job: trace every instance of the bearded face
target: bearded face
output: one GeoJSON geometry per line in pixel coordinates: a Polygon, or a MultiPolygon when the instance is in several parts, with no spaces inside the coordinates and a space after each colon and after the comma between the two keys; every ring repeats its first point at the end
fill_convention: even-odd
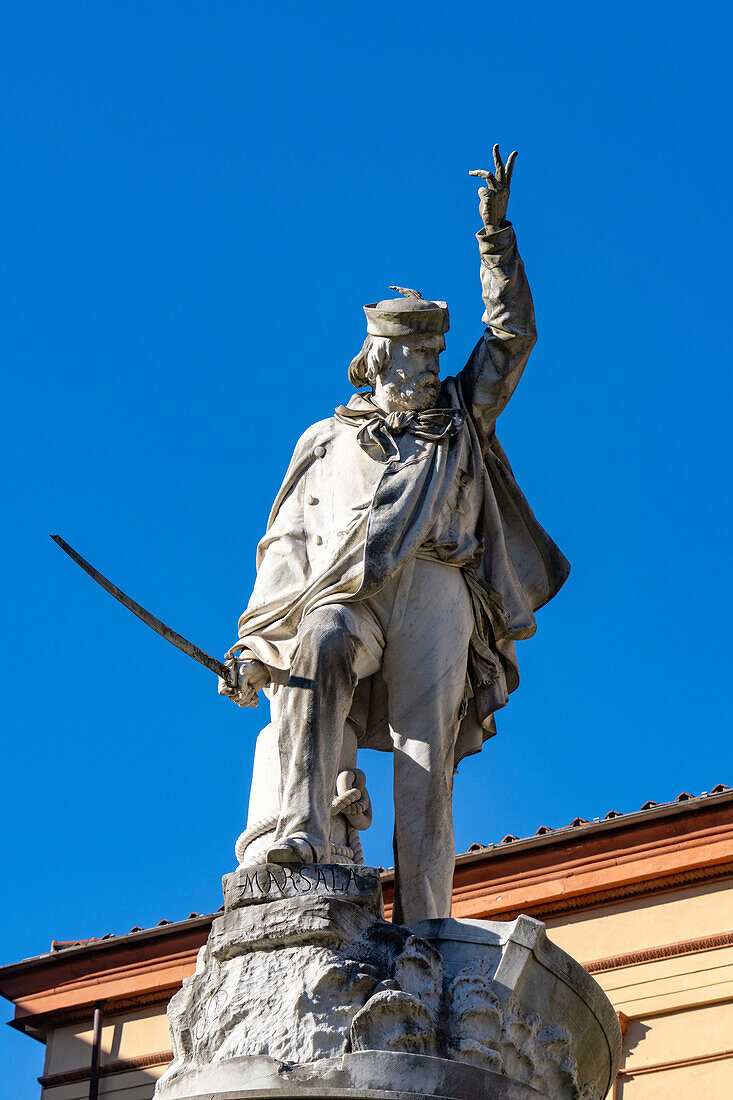
{"type": "Polygon", "coordinates": [[[390,339],[388,362],[382,366],[374,385],[374,400],[385,412],[420,411],[436,407],[440,393],[439,366],[439,356],[445,345],[442,337],[420,337],[412,341],[408,339],[390,339]]]}

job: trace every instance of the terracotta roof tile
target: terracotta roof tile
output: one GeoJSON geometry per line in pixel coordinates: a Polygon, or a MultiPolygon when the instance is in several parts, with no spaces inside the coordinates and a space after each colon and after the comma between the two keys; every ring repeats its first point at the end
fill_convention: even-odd
{"type": "MultiPolygon", "coordinates": [[[[667,803],[659,803],[653,800],[646,801],[641,807],[641,811],[650,810],[658,806],[669,805],[694,799],[693,798],[724,793],[732,788],[724,784],[718,784],[709,792],[703,792],[698,797],[685,791],[681,792],[675,799],[667,803]]],[[[602,819],[594,817],[593,822],[607,821],[629,815],[616,810],[610,810],[602,819]]],[[[532,835],[540,837],[551,834],[560,830],[543,825],[532,835]]],[[[474,841],[464,854],[477,852],[495,846],[480,844],[474,841]]],[[[506,844],[514,842],[520,839],[530,839],[529,837],[519,838],[512,834],[506,834],[498,844],[506,844]]],[[[575,817],[568,827],[576,828],[590,823],[588,819],[575,817]]],[[[628,813],[634,813],[640,811],[631,811],[628,813]]]]}
{"type": "Polygon", "coordinates": [[[101,937],[91,937],[86,939],[82,939],[66,941],[62,941],[52,940],[51,951],[58,951],[73,947],[77,947],[96,942],[100,942],[101,939],[106,939],[111,937],[112,933],[108,933],[101,937]]]}

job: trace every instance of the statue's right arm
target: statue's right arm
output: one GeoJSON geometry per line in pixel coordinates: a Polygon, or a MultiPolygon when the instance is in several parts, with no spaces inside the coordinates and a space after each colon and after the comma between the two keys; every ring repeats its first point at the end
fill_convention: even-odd
{"type": "Polygon", "coordinates": [[[466,366],[459,376],[464,397],[480,427],[488,434],[493,433],[494,423],[515,390],[536,340],[536,330],[532,298],[512,224],[505,219],[516,152],[511,154],[505,167],[496,144],[493,151],[496,175],[486,171],[475,171],[470,174],[482,177],[487,185],[479,190],[480,210],[483,226],[477,235],[480,250],[482,295],[485,307],[483,319],[487,327],[483,336],[476,345],[466,366]]]}
{"type": "Polygon", "coordinates": [[[220,676],[218,686],[219,694],[231,700],[241,707],[256,707],[258,703],[258,692],[269,684],[271,680],[270,672],[265,664],[252,657],[243,657],[239,654],[228,654],[225,663],[231,671],[231,680],[225,680],[220,676]]]}
{"type": "Polygon", "coordinates": [[[510,222],[498,227],[486,226],[477,233],[481,258],[481,274],[482,292],[485,308],[483,319],[487,327],[472,353],[466,366],[459,376],[465,399],[481,428],[491,435],[497,417],[502,412],[516,388],[536,340],[536,332],[533,303],[522,260],[518,252],[515,234],[510,222]]]}

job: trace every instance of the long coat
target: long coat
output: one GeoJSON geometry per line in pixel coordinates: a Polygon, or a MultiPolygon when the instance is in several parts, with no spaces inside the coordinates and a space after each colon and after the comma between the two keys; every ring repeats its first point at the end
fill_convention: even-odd
{"type": "MultiPolygon", "coordinates": [[[[446,507],[460,514],[463,499],[472,502],[464,521],[471,524],[483,550],[475,567],[464,571],[473,598],[476,627],[471,644],[466,706],[456,742],[455,761],[481,749],[482,741],[496,733],[493,715],[520,682],[513,642],[530,637],[536,630],[535,612],[555,595],[569,573],[569,564],[535,517],[515,479],[495,433],[495,421],[515,389],[536,339],[532,300],[511,224],[497,231],[478,233],[486,328],[463,371],[443,381],[439,405],[460,424],[459,429],[442,439],[421,438],[409,429],[392,440],[392,457],[378,459],[357,440],[362,426],[389,434],[385,416],[366,394],[356,394],[346,407],[308,429],[298,443],[257,552],[257,577],[250,602],[239,622],[240,648],[266,663],[277,686],[286,681],[302,618],[314,607],[363,599],[380,590],[423,547],[437,519],[446,507]]],[[[386,687],[379,674],[359,685],[352,717],[364,746],[390,750],[386,687]]]]}

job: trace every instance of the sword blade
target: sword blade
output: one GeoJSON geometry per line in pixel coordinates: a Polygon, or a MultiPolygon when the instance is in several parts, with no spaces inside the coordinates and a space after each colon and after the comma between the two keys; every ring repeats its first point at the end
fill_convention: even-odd
{"type": "Polygon", "coordinates": [[[154,631],[181,651],[228,682],[231,682],[230,670],[222,663],[173,630],[127,595],[97,570],[58,535],[51,535],[52,540],[82,569],[107,592],[154,631]]]}

